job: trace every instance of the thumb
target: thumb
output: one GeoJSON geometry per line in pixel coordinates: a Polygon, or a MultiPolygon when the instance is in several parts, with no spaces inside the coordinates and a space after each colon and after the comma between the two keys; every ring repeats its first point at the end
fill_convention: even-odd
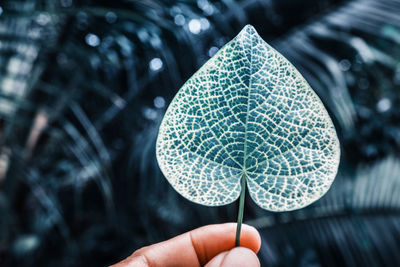
{"type": "Polygon", "coordinates": [[[251,250],[247,248],[243,247],[237,247],[227,251],[223,252],[214,257],[206,266],[207,267],[244,267],[260,267],[260,263],[255,253],[251,250]]]}

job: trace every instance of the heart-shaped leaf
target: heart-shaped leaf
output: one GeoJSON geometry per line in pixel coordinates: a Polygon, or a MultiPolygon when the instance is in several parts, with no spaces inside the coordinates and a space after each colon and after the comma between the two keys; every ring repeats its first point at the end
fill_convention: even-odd
{"type": "Polygon", "coordinates": [[[231,41],[222,48],[184,84],[171,103],[161,124],[157,142],[157,157],[161,170],[174,188],[187,199],[204,205],[217,206],[231,203],[239,197],[242,187],[246,182],[252,199],[262,208],[273,211],[286,211],[300,208],[310,204],[324,195],[329,188],[336,174],[339,162],[339,142],[332,122],[321,101],[295,67],[263,40],[249,24],[231,41]]]}

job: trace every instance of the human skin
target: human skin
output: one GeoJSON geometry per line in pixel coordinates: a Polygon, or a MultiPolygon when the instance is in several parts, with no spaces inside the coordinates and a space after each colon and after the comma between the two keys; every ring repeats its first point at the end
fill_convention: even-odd
{"type": "Polygon", "coordinates": [[[176,267],[185,266],[204,266],[208,267],[225,266],[229,266],[233,267],[237,266],[246,267],[261,266],[256,254],[259,250],[261,245],[261,239],[257,230],[253,227],[243,224],[241,232],[240,247],[235,247],[236,223],[227,223],[225,224],[219,224],[204,226],[159,243],[144,247],[136,251],[126,259],[109,267],[156,267],[160,266],[167,267],[172,266],[176,267]]]}

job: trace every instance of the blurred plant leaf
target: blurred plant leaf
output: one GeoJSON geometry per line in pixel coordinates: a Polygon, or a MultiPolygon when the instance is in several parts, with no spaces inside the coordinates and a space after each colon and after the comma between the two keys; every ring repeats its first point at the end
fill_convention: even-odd
{"type": "Polygon", "coordinates": [[[400,182],[398,178],[400,171],[400,159],[392,155],[378,162],[371,166],[361,165],[356,170],[355,177],[350,179],[339,174],[331,189],[322,200],[307,208],[289,213],[284,214],[280,217],[266,216],[248,222],[262,231],[264,240],[264,263],[273,266],[280,265],[278,258],[284,257],[288,259],[287,264],[311,260],[324,265],[345,263],[347,265],[360,265],[365,264],[378,265],[393,262],[399,262],[399,256],[395,251],[399,250],[399,245],[395,238],[400,233],[398,229],[400,204],[399,192],[400,188],[400,182]],[[329,246],[335,247],[338,251],[330,251],[329,246]],[[284,232],[287,233],[285,239],[281,238],[284,232]],[[284,250],[278,247],[285,246],[284,250]],[[307,248],[308,252],[301,250],[307,248]],[[302,229],[299,233],[296,229],[302,229]],[[292,250],[291,255],[288,250],[292,250]]]}

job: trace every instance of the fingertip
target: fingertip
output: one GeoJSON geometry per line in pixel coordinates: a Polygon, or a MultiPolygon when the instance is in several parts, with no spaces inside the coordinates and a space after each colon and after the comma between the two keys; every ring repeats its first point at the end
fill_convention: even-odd
{"type": "Polygon", "coordinates": [[[243,247],[236,247],[229,251],[223,252],[214,257],[205,267],[240,267],[244,266],[253,267],[259,267],[260,265],[259,259],[253,251],[247,248],[243,247]]]}
{"type": "MultiPolygon", "coordinates": [[[[225,250],[228,250],[234,247],[235,238],[237,226],[237,223],[224,223],[222,224],[218,224],[210,225],[199,228],[195,230],[196,239],[199,240],[203,237],[208,237],[212,236],[218,239],[220,244],[225,243],[225,250]]],[[[240,242],[240,247],[245,247],[250,249],[256,253],[260,250],[261,244],[261,238],[258,230],[254,227],[247,224],[242,224],[240,242]]],[[[223,248],[221,245],[219,248],[223,248]]]]}
{"type": "Polygon", "coordinates": [[[210,260],[205,266],[206,267],[217,267],[221,266],[221,265],[229,251],[225,251],[220,253],[210,260]]]}
{"type": "Polygon", "coordinates": [[[240,245],[244,247],[246,247],[250,249],[256,253],[260,250],[261,244],[261,237],[257,229],[254,227],[247,224],[243,224],[242,227],[241,240],[240,245]]]}

